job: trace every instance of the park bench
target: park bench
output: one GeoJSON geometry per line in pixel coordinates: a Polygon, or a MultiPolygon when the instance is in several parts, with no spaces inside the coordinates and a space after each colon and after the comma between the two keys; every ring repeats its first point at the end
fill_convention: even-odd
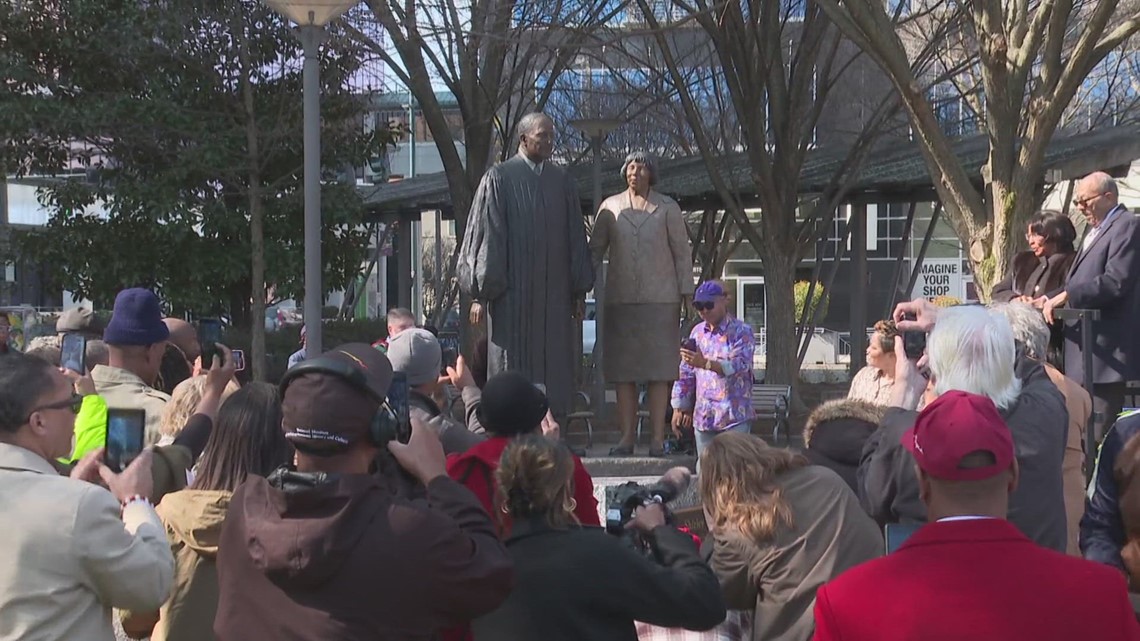
{"type": "Polygon", "coordinates": [[[791,389],[790,385],[768,384],[753,384],[752,397],[756,418],[774,422],[772,433],[772,444],[778,446],[781,434],[782,433],[786,445],[790,445],[791,441],[789,417],[789,410],[791,394],[791,389]]]}

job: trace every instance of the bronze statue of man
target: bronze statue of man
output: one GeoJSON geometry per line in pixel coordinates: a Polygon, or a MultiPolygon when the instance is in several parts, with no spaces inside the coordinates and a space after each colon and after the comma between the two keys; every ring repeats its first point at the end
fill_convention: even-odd
{"type": "Polygon", "coordinates": [[[514,369],[545,386],[553,414],[561,419],[569,411],[574,391],[575,370],[582,358],[575,348],[575,325],[581,322],[585,295],[593,286],[594,276],[581,205],[574,180],[563,168],[551,162],[555,132],[552,120],[542,112],[525,115],[518,124],[519,152],[515,157],[490,168],[482,179],[472,205],[458,263],[459,287],[472,298],[471,322],[478,325],[486,316],[488,335],[488,375],[514,369]]]}

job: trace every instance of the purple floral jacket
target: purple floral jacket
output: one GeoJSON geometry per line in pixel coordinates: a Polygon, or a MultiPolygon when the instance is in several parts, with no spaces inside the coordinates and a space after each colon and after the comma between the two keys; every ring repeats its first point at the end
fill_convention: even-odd
{"type": "Polygon", "coordinates": [[[714,329],[703,322],[696,324],[689,336],[696,341],[699,350],[707,359],[720,362],[725,376],[709,370],[696,369],[682,362],[680,366],[679,378],[673,386],[671,403],[675,410],[692,410],[694,427],[702,431],[722,431],[737,424],[752,420],[755,415],[752,401],[754,340],[754,334],[750,325],[728,314],[714,329]]]}

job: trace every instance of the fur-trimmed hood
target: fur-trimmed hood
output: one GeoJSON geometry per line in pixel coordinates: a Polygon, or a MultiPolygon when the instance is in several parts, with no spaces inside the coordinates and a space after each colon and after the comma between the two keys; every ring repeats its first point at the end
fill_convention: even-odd
{"type": "Polygon", "coordinates": [[[885,406],[875,405],[865,401],[848,399],[844,398],[825,402],[811,412],[804,429],[804,441],[805,447],[810,445],[811,438],[817,426],[823,423],[842,419],[857,420],[877,425],[881,422],[887,408],[885,406]]]}

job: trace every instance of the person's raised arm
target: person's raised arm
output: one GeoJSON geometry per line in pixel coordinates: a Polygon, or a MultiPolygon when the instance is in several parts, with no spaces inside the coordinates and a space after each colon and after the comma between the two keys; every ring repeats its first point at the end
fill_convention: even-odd
{"type": "Polygon", "coordinates": [[[231,350],[226,346],[218,344],[223,356],[214,355],[206,375],[206,381],[201,399],[196,407],[195,411],[174,441],[174,445],[180,445],[190,450],[192,460],[196,461],[206,446],[226,388],[234,378],[235,366],[231,350]]]}
{"type": "Polygon", "coordinates": [[[426,562],[416,588],[424,591],[424,600],[431,603],[440,619],[453,623],[465,622],[493,610],[507,598],[513,583],[513,567],[507,552],[498,537],[491,519],[474,494],[447,476],[445,456],[438,437],[420,421],[412,419],[412,437],[407,444],[392,442],[387,446],[399,465],[427,488],[428,498],[432,509],[418,512],[418,519],[407,527],[416,530],[415,543],[426,562]]]}
{"type": "Polygon", "coordinates": [[[481,404],[481,391],[476,384],[472,373],[463,356],[458,354],[455,366],[447,367],[447,380],[460,392],[464,405],[464,421],[469,431],[479,434],[485,434],[485,429],[478,417],[478,409],[481,404]]]}

